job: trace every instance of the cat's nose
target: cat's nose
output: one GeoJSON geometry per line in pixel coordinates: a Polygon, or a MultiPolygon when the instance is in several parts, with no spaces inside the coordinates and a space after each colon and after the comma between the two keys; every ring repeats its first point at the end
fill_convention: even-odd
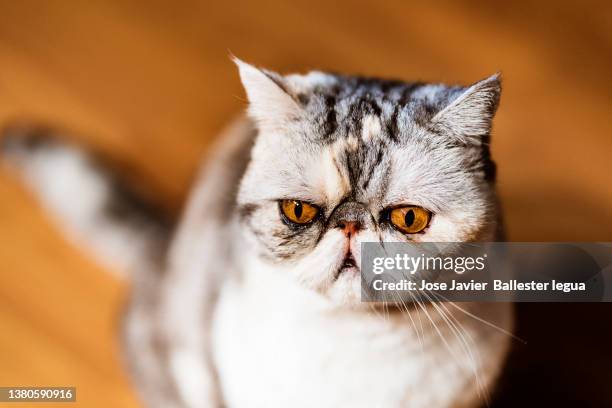
{"type": "Polygon", "coordinates": [[[330,217],[329,222],[331,227],[341,229],[347,237],[354,235],[361,229],[367,229],[369,226],[368,219],[371,218],[367,209],[364,204],[356,202],[347,201],[335,208],[330,217]]]}
{"type": "Polygon", "coordinates": [[[362,226],[361,225],[358,221],[347,221],[341,220],[337,223],[336,227],[341,229],[346,236],[349,237],[353,235],[359,230],[360,230],[362,226]]]}

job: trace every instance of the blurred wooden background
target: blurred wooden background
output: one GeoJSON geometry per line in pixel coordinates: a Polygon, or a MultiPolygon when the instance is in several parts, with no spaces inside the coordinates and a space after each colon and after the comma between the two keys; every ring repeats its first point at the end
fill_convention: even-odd
{"type": "MultiPolygon", "coordinates": [[[[246,106],[237,74],[228,57],[230,51],[244,60],[282,72],[303,71],[315,68],[388,77],[470,83],[501,69],[504,76],[504,92],[493,135],[493,153],[499,165],[499,181],[510,239],[524,241],[551,240],[612,240],[612,123],[610,116],[612,93],[612,14],[609,2],[473,2],[413,3],[398,1],[207,2],[113,1],[62,2],[58,1],[0,0],[0,127],[18,119],[47,124],[66,130],[67,135],[132,166],[134,174],[156,192],[168,210],[178,213],[200,158],[223,125],[246,106]]],[[[0,385],[76,385],[79,406],[96,407],[138,406],[121,369],[115,333],[119,309],[127,287],[66,243],[23,188],[4,169],[0,174],[0,385]]],[[[584,363],[578,375],[595,377],[577,392],[595,392],[601,379],[593,374],[593,363],[584,363]]],[[[603,304],[596,309],[577,309],[601,324],[603,304]]],[[[530,349],[546,354],[548,343],[535,339],[530,349]]],[[[543,312],[539,308],[544,326],[549,316],[543,312]]]]}

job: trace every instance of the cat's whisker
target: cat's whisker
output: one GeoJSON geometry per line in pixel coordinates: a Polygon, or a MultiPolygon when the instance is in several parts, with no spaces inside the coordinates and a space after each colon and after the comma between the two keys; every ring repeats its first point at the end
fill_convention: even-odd
{"type": "Polygon", "coordinates": [[[381,316],[379,312],[378,308],[377,308],[375,303],[372,303],[368,302],[368,308],[370,313],[372,313],[373,312],[379,319],[381,316]]]}
{"type": "MultiPolygon", "coordinates": [[[[457,328],[453,324],[449,322],[448,318],[444,312],[431,298],[426,292],[421,292],[428,300],[432,306],[438,313],[451,330],[452,333],[460,340],[463,347],[466,348],[465,344],[462,339],[457,333],[457,328]]],[[[470,358],[469,348],[467,346],[467,354],[470,358]]],[[[459,359],[456,361],[460,362],[463,360],[459,359]]]]}
{"type": "Polygon", "coordinates": [[[417,304],[425,314],[434,329],[440,338],[442,342],[451,356],[456,362],[461,360],[456,356],[446,338],[442,333],[435,322],[431,317],[425,306],[421,303],[417,297],[417,304]]]}
{"type": "MultiPolygon", "coordinates": [[[[424,353],[424,345],[423,340],[420,335],[413,318],[408,307],[400,295],[397,295],[397,300],[400,304],[401,308],[404,309],[409,318],[411,322],[412,327],[414,331],[417,335],[421,348],[421,349],[424,353]]],[[[392,292],[395,296],[396,292],[392,292]]]]}
{"type": "MultiPolygon", "coordinates": [[[[488,407],[491,399],[488,391],[482,383],[480,376],[480,369],[482,362],[480,358],[480,354],[476,351],[475,356],[472,350],[475,343],[473,339],[469,333],[452,313],[441,301],[440,304],[433,303],[435,308],[443,308],[445,312],[441,312],[442,316],[446,315],[449,320],[447,324],[450,323],[454,326],[458,337],[463,344],[466,351],[469,355],[473,365],[474,375],[476,379],[478,392],[481,396],[488,407]]],[[[438,300],[440,299],[433,291],[427,291],[438,300]]]]}
{"type": "MultiPolygon", "coordinates": [[[[420,330],[421,328],[420,335],[418,330],[415,324],[415,330],[419,339],[421,347],[423,353],[425,352],[424,343],[425,334],[420,315],[417,311],[416,315],[419,322],[420,330]]],[[[416,300],[415,296],[410,292],[408,292],[409,295],[414,303],[416,300]]]]}
{"type": "Polygon", "coordinates": [[[518,336],[511,332],[502,328],[487,320],[472,313],[457,305],[456,302],[449,301],[448,299],[443,296],[438,294],[441,298],[451,305],[468,316],[500,332],[501,333],[506,335],[513,339],[518,341],[523,344],[527,344],[527,341],[518,336]]]}

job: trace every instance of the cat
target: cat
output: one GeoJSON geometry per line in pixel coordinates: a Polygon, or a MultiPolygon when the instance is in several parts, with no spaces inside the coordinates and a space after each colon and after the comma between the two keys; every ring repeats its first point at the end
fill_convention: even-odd
{"type": "Polygon", "coordinates": [[[142,401],[149,407],[470,407],[486,404],[507,354],[513,321],[510,304],[448,303],[374,306],[360,300],[360,242],[443,242],[491,241],[504,239],[495,185],[495,166],[488,151],[491,127],[502,89],[498,73],[467,87],[386,80],[317,72],[284,76],[235,59],[249,102],[248,115],[230,124],[195,182],[183,215],[176,227],[162,220],[121,180],[83,149],[34,132],[15,129],[4,138],[3,157],[20,173],[72,239],[105,264],[130,273],[133,291],[122,322],[123,355],[142,401]]]}

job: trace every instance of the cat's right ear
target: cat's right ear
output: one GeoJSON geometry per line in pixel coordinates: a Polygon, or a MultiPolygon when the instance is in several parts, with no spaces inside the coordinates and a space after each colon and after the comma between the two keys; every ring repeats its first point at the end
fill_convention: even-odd
{"type": "Polygon", "coordinates": [[[232,58],[239,70],[240,77],[249,101],[249,114],[259,125],[270,126],[278,125],[288,120],[297,118],[301,113],[301,109],[296,99],[292,96],[284,79],[281,75],[270,71],[257,68],[235,57],[232,58]]]}
{"type": "Polygon", "coordinates": [[[491,129],[492,120],[498,106],[501,92],[501,78],[499,72],[466,88],[464,92],[448,105],[434,116],[430,123],[431,128],[438,133],[443,133],[463,143],[481,145],[484,136],[488,135],[491,129]]]}

